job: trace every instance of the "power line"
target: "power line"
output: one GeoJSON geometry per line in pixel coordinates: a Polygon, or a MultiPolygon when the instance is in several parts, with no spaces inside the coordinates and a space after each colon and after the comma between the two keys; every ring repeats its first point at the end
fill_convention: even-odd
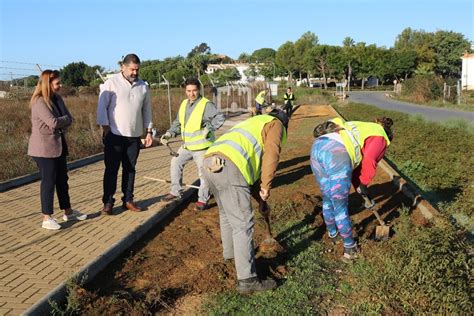
{"type": "Polygon", "coordinates": [[[0,69],[4,69],[19,70],[26,70],[37,71],[37,69],[27,68],[23,68],[7,67],[1,67],[0,65],[0,69]]]}
{"type": "MultiPolygon", "coordinates": [[[[25,62],[9,61],[4,61],[0,60],[1,63],[11,63],[18,64],[31,65],[35,65],[39,63],[29,63],[25,62]]],[[[40,64],[38,65],[50,67],[60,68],[61,66],[54,65],[40,64]]]]}

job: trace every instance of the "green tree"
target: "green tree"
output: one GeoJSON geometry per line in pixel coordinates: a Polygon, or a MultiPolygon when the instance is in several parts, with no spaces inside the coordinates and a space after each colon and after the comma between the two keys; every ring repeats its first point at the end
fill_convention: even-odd
{"type": "Polygon", "coordinates": [[[259,63],[263,63],[271,61],[274,61],[276,53],[275,49],[269,48],[262,48],[257,50],[256,50],[252,53],[251,58],[251,60],[256,62],[259,63]]]}
{"type": "Polygon", "coordinates": [[[60,74],[63,84],[68,86],[75,87],[84,86],[88,84],[88,83],[84,76],[86,69],[90,67],[83,62],[74,62],[67,65],[60,70],[60,74]]]}
{"type": "Polygon", "coordinates": [[[98,65],[94,65],[96,66],[87,66],[85,70],[84,71],[83,77],[89,86],[97,86],[101,82],[99,77],[97,73],[97,71],[101,73],[104,71],[104,68],[98,65]]]}
{"type": "Polygon", "coordinates": [[[470,47],[470,42],[464,38],[462,34],[450,31],[438,31],[434,34],[433,41],[433,45],[436,56],[436,60],[435,73],[442,76],[445,78],[460,78],[462,62],[461,57],[465,51],[468,51],[470,47]]]}
{"type": "Polygon", "coordinates": [[[281,45],[277,51],[275,58],[276,64],[280,66],[285,69],[288,75],[290,83],[293,79],[293,72],[296,68],[295,56],[294,45],[291,41],[288,41],[281,45]]]}
{"type": "Polygon", "coordinates": [[[388,59],[387,63],[390,65],[392,74],[394,79],[400,80],[402,78],[407,79],[414,72],[416,68],[417,54],[414,50],[405,50],[399,51],[395,49],[391,49],[388,55],[388,59]]]}
{"type": "Polygon", "coordinates": [[[355,42],[351,37],[345,37],[343,41],[342,55],[341,56],[345,62],[347,66],[348,89],[349,92],[351,84],[353,68],[355,63],[355,61],[353,53],[355,42]]]}
{"type": "Polygon", "coordinates": [[[305,58],[305,63],[310,68],[313,73],[319,77],[323,77],[323,84],[325,89],[327,89],[327,82],[329,77],[335,77],[339,79],[343,77],[344,63],[341,57],[341,47],[337,46],[325,45],[319,45],[312,48],[307,54],[305,58]]]}
{"type": "Polygon", "coordinates": [[[242,63],[248,63],[252,62],[252,58],[251,55],[250,55],[246,53],[241,53],[238,58],[237,60],[242,63]]]}
{"type": "Polygon", "coordinates": [[[401,34],[397,36],[394,46],[395,50],[404,51],[411,50],[416,52],[417,56],[416,67],[421,68],[428,71],[434,71],[436,63],[436,53],[433,46],[433,33],[428,33],[422,30],[418,31],[410,28],[405,28],[401,34]]]}
{"type": "Polygon", "coordinates": [[[198,45],[197,45],[188,53],[187,58],[192,58],[193,56],[200,55],[206,55],[211,53],[211,48],[206,44],[208,43],[202,43],[198,45]]]}
{"type": "Polygon", "coordinates": [[[298,72],[300,81],[302,80],[302,74],[305,70],[306,74],[310,70],[308,65],[305,64],[305,57],[309,52],[312,48],[318,45],[318,37],[312,32],[308,31],[303,34],[295,43],[294,45],[295,65],[298,72]]]}
{"type": "Polygon", "coordinates": [[[372,44],[368,46],[364,43],[360,41],[354,48],[355,57],[357,61],[358,66],[357,73],[357,78],[361,80],[361,89],[363,90],[365,86],[365,81],[371,76],[376,75],[376,69],[377,65],[380,55],[379,51],[375,44],[372,44]]]}

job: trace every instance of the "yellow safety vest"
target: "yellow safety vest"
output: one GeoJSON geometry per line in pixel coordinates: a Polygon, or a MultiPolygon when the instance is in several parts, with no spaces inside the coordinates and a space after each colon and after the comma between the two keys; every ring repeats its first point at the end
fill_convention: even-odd
{"type": "Polygon", "coordinates": [[[285,101],[289,101],[292,106],[292,100],[291,100],[293,96],[293,93],[287,94],[286,92],[284,95],[284,99],[285,101]]]}
{"type": "Polygon", "coordinates": [[[365,141],[368,137],[375,136],[379,136],[384,137],[388,148],[390,141],[385,131],[381,125],[376,123],[368,122],[352,121],[346,122],[340,118],[336,118],[331,120],[329,120],[345,129],[338,131],[343,141],[345,147],[351,159],[352,164],[354,169],[358,166],[362,160],[362,154],[361,150],[364,145],[365,141]]]}
{"type": "MultiPolygon", "coordinates": [[[[217,152],[221,152],[233,162],[238,168],[245,179],[249,186],[253,184],[260,178],[261,170],[261,163],[264,146],[262,136],[262,130],[266,124],[278,118],[266,114],[255,116],[240,123],[235,126],[223,135],[207,150],[206,155],[217,152]]],[[[286,129],[284,129],[282,141],[283,145],[286,141],[286,129]]]]}
{"type": "Polygon", "coordinates": [[[265,99],[266,90],[262,90],[264,91],[259,92],[255,99],[256,102],[262,105],[263,103],[264,105],[265,99]]]}
{"type": "Polygon", "coordinates": [[[186,99],[182,101],[180,106],[179,113],[179,120],[181,128],[181,136],[183,140],[184,144],[184,148],[194,151],[203,150],[211,146],[214,141],[214,133],[209,131],[209,135],[203,135],[202,120],[206,104],[210,101],[206,98],[202,97],[200,101],[195,105],[186,123],[185,124],[185,119],[186,107],[188,100],[186,99]]]}

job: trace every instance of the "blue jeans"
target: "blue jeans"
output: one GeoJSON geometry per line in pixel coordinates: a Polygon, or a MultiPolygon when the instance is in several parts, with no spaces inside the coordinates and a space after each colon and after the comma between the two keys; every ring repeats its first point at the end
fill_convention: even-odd
{"type": "Polygon", "coordinates": [[[343,239],[345,248],[351,248],[356,246],[352,231],[352,223],[348,211],[348,198],[351,186],[352,170],[352,163],[344,145],[332,139],[327,138],[323,136],[316,139],[313,144],[311,150],[311,167],[321,191],[323,198],[323,216],[330,237],[334,237],[339,233],[343,239]]]}

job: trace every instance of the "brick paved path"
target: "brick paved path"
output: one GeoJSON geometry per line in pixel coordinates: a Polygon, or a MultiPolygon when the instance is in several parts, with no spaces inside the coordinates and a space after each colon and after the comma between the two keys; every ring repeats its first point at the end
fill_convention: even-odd
{"type": "MultiPolygon", "coordinates": [[[[137,173],[135,187],[135,200],[141,207],[147,207],[147,211],[136,213],[121,210],[120,176],[118,182],[118,192],[115,196],[117,201],[113,216],[100,216],[104,165],[102,161],[69,172],[69,182],[72,207],[90,216],[88,220],[63,223],[56,199],[54,216],[63,228],[57,231],[49,231],[41,228],[42,215],[40,211],[39,188],[39,181],[10,190],[0,194],[1,215],[0,224],[0,315],[18,315],[26,311],[37,313],[44,310],[49,294],[63,290],[65,281],[78,272],[96,273],[136,240],[174,208],[173,204],[169,206],[159,200],[169,191],[169,184],[144,179],[145,175],[155,178],[169,179],[169,168],[171,157],[166,147],[160,146],[141,151],[137,166],[137,173]]],[[[198,180],[195,164],[190,162],[185,169],[183,182],[190,184],[198,180]]],[[[220,131],[224,131],[237,122],[248,117],[244,115],[229,119],[220,131]]],[[[181,145],[177,142],[170,145],[176,150],[181,145]]],[[[188,196],[196,190],[188,191],[188,196]]]]}

